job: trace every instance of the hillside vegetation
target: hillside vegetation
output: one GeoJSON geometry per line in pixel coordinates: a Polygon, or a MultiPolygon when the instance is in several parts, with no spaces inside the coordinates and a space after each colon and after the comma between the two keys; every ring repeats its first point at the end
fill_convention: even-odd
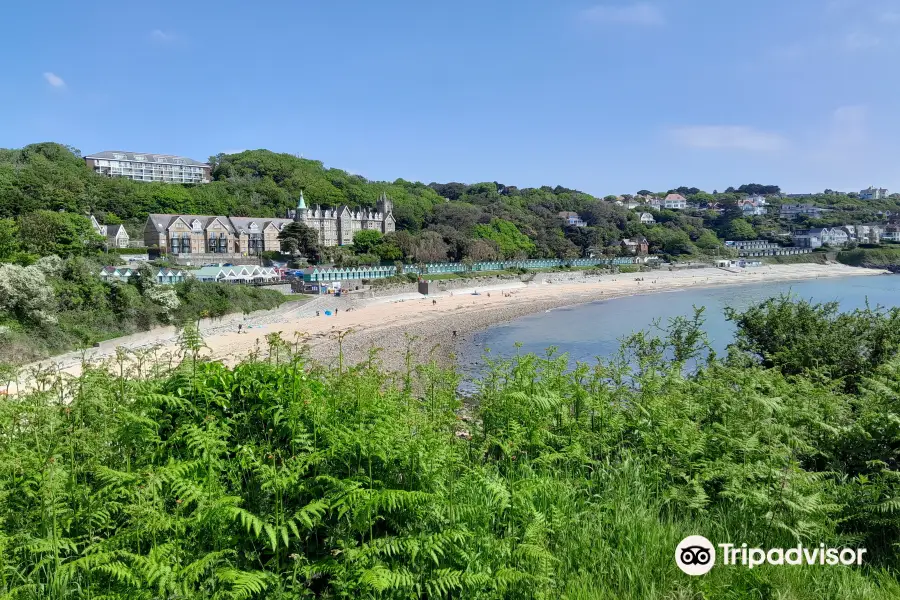
{"type": "Polygon", "coordinates": [[[155,326],[191,322],[203,317],[216,317],[233,312],[248,312],[278,307],[287,297],[278,292],[254,287],[201,282],[190,280],[175,285],[160,285],[155,282],[156,269],[145,265],[127,282],[106,283],[98,277],[102,265],[87,258],[75,257],[65,260],[50,255],[29,266],[0,263],[0,365],[19,365],[71,350],[87,347],[97,342],[150,329],[155,326]]]}
{"type": "Polygon", "coordinates": [[[897,599],[900,477],[897,391],[900,387],[898,310],[837,314],[835,305],[817,306],[780,298],[743,314],[728,314],[738,325],[737,346],[726,360],[709,358],[699,318],[675,320],[659,340],[640,333],[625,341],[621,358],[569,370],[565,357],[528,355],[496,363],[486,374],[472,418],[460,421],[456,374],[425,366],[397,375],[386,375],[375,360],[352,370],[324,370],[306,361],[299,350],[271,334],[268,358],[254,357],[232,369],[200,359],[201,339],[186,329],[181,364],[123,361],[114,371],[89,370],[76,381],[45,379],[39,392],[0,402],[0,597],[30,599],[390,598],[571,599],[590,598],[897,599]],[[868,560],[863,566],[716,566],[707,576],[688,578],[673,563],[675,544],[689,534],[755,547],[865,546],[868,560]],[[695,373],[683,368],[699,358],[695,373]]]}
{"type": "Polygon", "coordinates": [[[838,253],[838,261],[847,265],[854,266],[872,268],[881,268],[893,270],[900,270],[900,246],[887,246],[879,248],[857,248],[850,250],[842,251],[838,253]]]}

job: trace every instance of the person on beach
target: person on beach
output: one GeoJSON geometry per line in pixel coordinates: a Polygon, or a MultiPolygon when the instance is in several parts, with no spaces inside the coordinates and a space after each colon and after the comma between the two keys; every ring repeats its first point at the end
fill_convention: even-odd
{"type": "Polygon", "coordinates": [[[436,301],[437,300],[433,299],[432,304],[435,305],[436,305],[436,301]]]}
{"type": "Polygon", "coordinates": [[[238,334],[242,333],[242,324],[239,323],[238,326],[238,334]]]}

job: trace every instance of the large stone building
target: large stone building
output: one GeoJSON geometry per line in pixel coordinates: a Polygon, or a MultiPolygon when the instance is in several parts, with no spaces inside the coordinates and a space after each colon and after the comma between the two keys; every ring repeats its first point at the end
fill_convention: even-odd
{"type": "Polygon", "coordinates": [[[352,244],[354,233],[363,230],[375,230],[385,234],[395,231],[395,220],[392,213],[392,202],[383,192],[377,203],[375,212],[364,208],[352,209],[345,205],[334,208],[308,208],[301,192],[297,208],[288,212],[289,218],[306,225],[318,232],[320,246],[339,246],[352,244]]]}
{"type": "Polygon", "coordinates": [[[386,233],[395,231],[395,222],[392,212],[392,202],[383,193],[377,204],[377,211],[345,207],[308,209],[301,193],[297,208],[288,212],[288,218],[254,218],[207,215],[150,214],[144,229],[144,245],[165,254],[198,259],[252,257],[264,252],[281,250],[279,235],[285,226],[295,221],[303,223],[317,231],[321,246],[351,245],[355,232],[368,229],[386,233]]]}
{"type": "Polygon", "coordinates": [[[123,177],[137,181],[188,184],[196,184],[209,183],[211,179],[211,165],[183,157],[168,155],[119,151],[104,151],[84,157],[85,162],[94,172],[111,177],[123,177]]]}
{"type": "Polygon", "coordinates": [[[292,220],[276,218],[251,218],[196,215],[150,214],[144,229],[144,242],[147,247],[157,249],[162,253],[174,255],[219,255],[256,256],[265,251],[280,251],[281,247],[278,237],[281,231],[292,220]]]}

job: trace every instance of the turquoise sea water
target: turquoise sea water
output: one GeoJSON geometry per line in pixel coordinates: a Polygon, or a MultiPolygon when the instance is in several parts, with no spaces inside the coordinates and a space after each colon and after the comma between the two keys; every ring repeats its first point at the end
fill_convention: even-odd
{"type": "Polygon", "coordinates": [[[818,302],[838,301],[842,310],[852,310],[866,305],[892,307],[900,304],[900,276],[884,275],[813,280],[788,283],[754,284],[658,293],[616,299],[549,311],[515,320],[478,333],[473,337],[472,345],[459,353],[461,370],[465,373],[477,372],[486,348],[493,357],[514,355],[516,342],[523,344],[520,352],[543,353],[549,346],[555,346],[575,361],[593,362],[598,357],[608,357],[618,350],[621,337],[637,331],[650,329],[655,319],[665,320],[677,316],[692,316],[694,306],[706,306],[704,327],[713,347],[720,353],[732,340],[734,328],[724,317],[723,309],[728,306],[741,310],[774,296],[789,292],[801,298],[818,302]]]}

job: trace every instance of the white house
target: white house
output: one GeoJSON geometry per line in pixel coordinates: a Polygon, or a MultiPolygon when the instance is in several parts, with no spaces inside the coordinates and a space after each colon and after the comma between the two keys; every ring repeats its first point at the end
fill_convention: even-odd
{"type": "Polygon", "coordinates": [[[860,191],[859,196],[860,200],[877,200],[887,198],[888,194],[888,190],[883,188],[876,188],[872,186],[868,188],[860,191]]]}
{"type": "Polygon", "coordinates": [[[95,216],[91,215],[90,220],[93,228],[98,234],[106,238],[107,246],[113,248],[128,248],[130,238],[123,225],[104,225],[99,223],[95,216]]]}
{"type": "Polygon", "coordinates": [[[687,205],[686,199],[681,195],[676,193],[667,195],[663,202],[663,208],[671,210],[678,210],[685,209],[687,205]]]}
{"type": "Polygon", "coordinates": [[[655,220],[653,216],[650,213],[644,212],[640,214],[640,220],[641,224],[647,225],[654,224],[655,220]]]}
{"type": "Polygon", "coordinates": [[[807,230],[800,230],[794,233],[794,242],[796,246],[803,248],[817,248],[827,244],[831,246],[845,246],[850,240],[850,236],[845,228],[818,228],[807,230]]]}

